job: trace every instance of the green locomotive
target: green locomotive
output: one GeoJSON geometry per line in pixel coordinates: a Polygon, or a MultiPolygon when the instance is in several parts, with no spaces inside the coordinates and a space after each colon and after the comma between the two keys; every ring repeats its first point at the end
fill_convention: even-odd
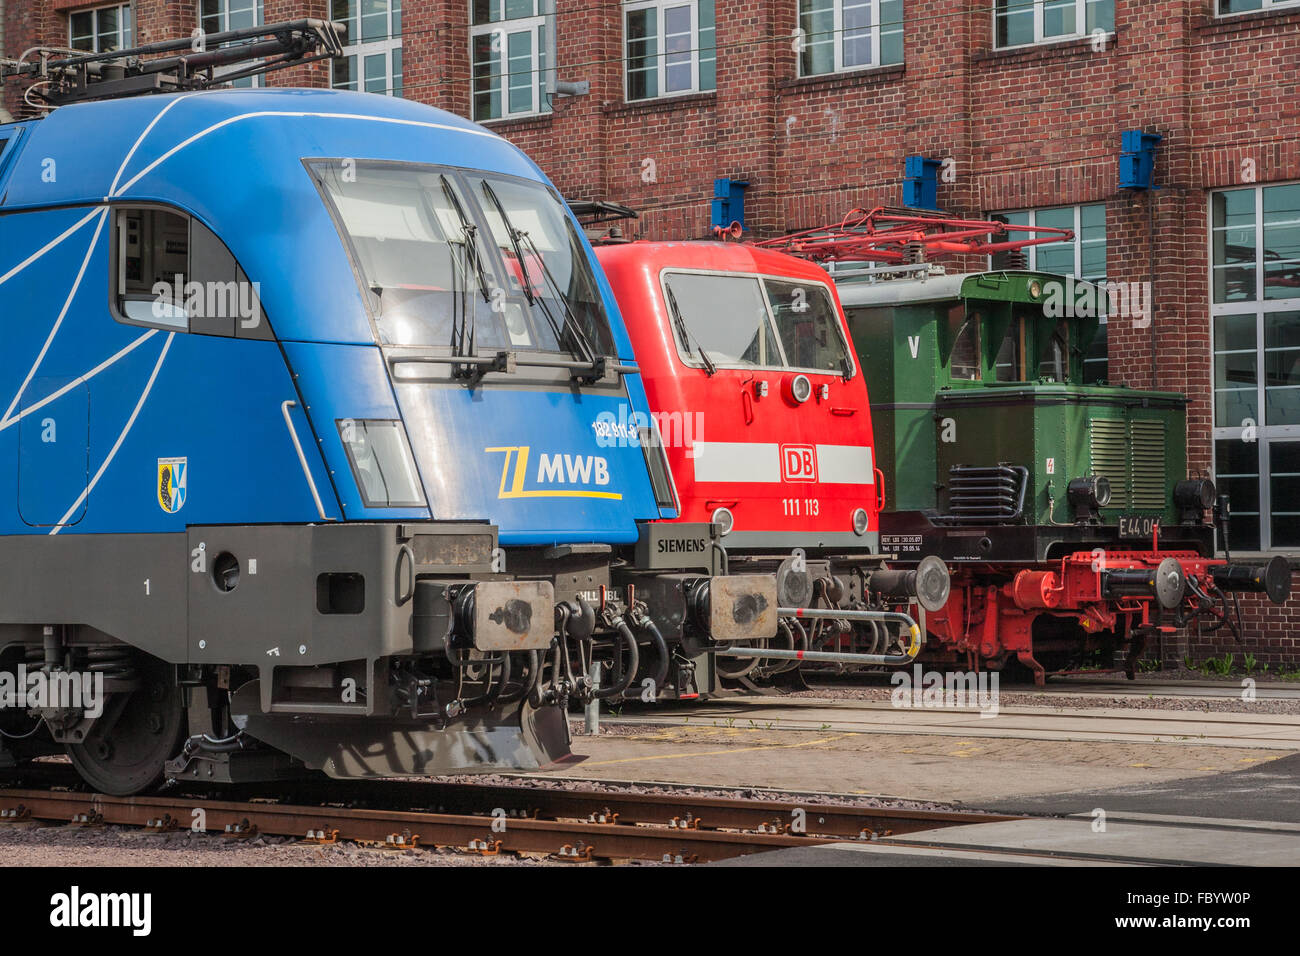
{"type": "Polygon", "coordinates": [[[1127,647],[1129,672],[1147,637],[1159,630],[1173,631],[1201,617],[1204,628],[1236,627],[1227,595],[1235,591],[1263,591],[1280,604],[1289,592],[1290,570],[1280,558],[1259,569],[1216,558],[1215,525],[1227,522],[1228,505],[1208,476],[1187,473],[1185,395],[1084,381],[1084,359],[1099,330],[1100,314],[1123,290],[1045,273],[1003,270],[947,275],[933,265],[920,264],[891,271],[877,268],[836,272],[837,287],[870,391],[877,459],[885,479],[886,501],[881,517],[882,549],[905,565],[936,554],[952,568],[952,593],[945,609],[927,616],[925,658],[999,668],[1015,657],[1040,681],[1097,649],[1108,655],[1127,647]]]}

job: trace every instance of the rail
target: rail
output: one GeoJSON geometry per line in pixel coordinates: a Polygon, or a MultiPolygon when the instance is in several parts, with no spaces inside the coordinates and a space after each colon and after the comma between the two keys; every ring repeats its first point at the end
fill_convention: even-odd
{"type": "Polygon", "coordinates": [[[209,799],[181,793],[127,797],[37,789],[0,789],[0,822],[10,824],[41,820],[86,826],[125,825],[158,831],[190,829],[200,810],[206,832],[237,838],[265,834],[297,837],[314,842],[351,841],[412,849],[448,847],[490,855],[506,852],[543,855],[575,862],[628,859],[668,862],[704,862],[768,850],[859,840],[948,826],[1016,819],[1012,817],[945,811],[926,811],[806,802],[594,791],[582,792],[503,786],[358,783],[348,785],[332,781],[320,791],[320,800],[340,800],[340,790],[377,794],[406,806],[422,788],[437,788],[439,806],[459,812],[438,812],[209,799]]]}

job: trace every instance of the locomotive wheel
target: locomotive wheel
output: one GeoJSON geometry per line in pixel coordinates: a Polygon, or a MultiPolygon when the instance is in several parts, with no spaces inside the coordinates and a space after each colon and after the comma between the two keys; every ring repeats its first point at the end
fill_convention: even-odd
{"type": "Polygon", "coordinates": [[[173,666],[152,658],[137,660],[139,687],[129,693],[112,695],[104,703],[104,711],[82,743],[67,745],[67,752],[76,770],[87,783],[99,792],[117,796],[131,795],[148,789],[161,782],[165,762],[179,751],[185,738],[187,724],[182,689],[177,685],[173,666]]]}

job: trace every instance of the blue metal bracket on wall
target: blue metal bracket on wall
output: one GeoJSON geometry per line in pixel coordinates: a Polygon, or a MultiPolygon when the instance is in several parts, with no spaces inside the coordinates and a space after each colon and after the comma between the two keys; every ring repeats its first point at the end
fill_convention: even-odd
{"type": "Polygon", "coordinates": [[[1140,130],[1127,130],[1122,132],[1121,141],[1121,153],[1119,161],[1119,187],[1124,189],[1147,190],[1158,188],[1154,184],[1155,149],[1162,141],[1162,134],[1146,133],[1140,130]]]}
{"type": "Polygon", "coordinates": [[[918,155],[905,157],[904,205],[911,208],[938,209],[937,195],[938,183],[938,174],[943,162],[939,160],[931,159],[918,155]]]}
{"type": "Polygon", "coordinates": [[[744,212],[744,194],[749,185],[749,181],[726,178],[719,178],[714,181],[711,224],[714,228],[726,229],[734,222],[739,223],[742,230],[746,230],[744,212]]]}

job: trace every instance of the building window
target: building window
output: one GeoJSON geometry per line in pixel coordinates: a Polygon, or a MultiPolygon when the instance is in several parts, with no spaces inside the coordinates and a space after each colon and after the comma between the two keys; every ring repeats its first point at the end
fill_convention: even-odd
{"type": "Polygon", "coordinates": [[[259,26],[263,23],[263,0],[200,0],[200,26],[206,35],[227,31],[259,26]]]}
{"type": "Polygon", "coordinates": [[[714,0],[630,0],[624,4],[626,100],[633,101],[716,89],[716,61],[714,0]]]}
{"type": "Polygon", "coordinates": [[[1089,35],[1099,30],[1109,33],[1114,31],[1114,0],[995,0],[994,7],[995,47],[1001,48],[1027,45],[1089,35]]]}
{"type": "Polygon", "coordinates": [[[1222,16],[1257,11],[1300,6],[1300,0],[1217,0],[1217,14],[1222,16]]]}
{"type": "MultiPolygon", "coordinates": [[[[199,0],[199,25],[205,36],[226,31],[261,26],[264,22],[263,0],[199,0]]],[[[230,81],[231,86],[244,88],[263,86],[262,76],[251,76],[230,81]]],[[[237,64],[233,66],[216,69],[217,77],[225,73],[240,71],[248,68],[248,64],[237,64]]]]}
{"type": "Polygon", "coordinates": [[[1210,203],[1212,352],[1214,365],[1214,437],[1216,481],[1233,502],[1229,544],[1243,550],[1300,549],[1300,183],[1236,189],[1212,193],[1210,203]]]}
{"type": "Polygon", "coordinates": [[[800,76],[811,76],[903,62],[903,0],[799,0],[798,46],[800,76]]]}
{"type": "Polygon", "coordinates": [[[331,60],[331,88],[399,96],[403,95],[401,21],[401,0],[331,0],[332,20],[343,22],[347,27],[348,45],[344,47],[342,55],[331,60]]]}
{"type": "Polygon", "coordinates": [[[482,121],[550,113],[551,107],[546,90],[548,14],[545,0],[470,0],[473,120],[482,121]]]}
{"type": "MultiPolygon", "coordinates": [[[[995,214],[997,218],[1011,224],[1071,229],[1075,239],[1069,243],[1061,242],[1028,247],[1024,252],[1029,270],[1074,276],[1095,283],[1106,283],[1107,262],[1106,205],[1102,203],[995,214]]],[[[1095,384],[1108,379],[1107,316],[1101,315],[1099,328],[1084,358],[1083,384],[1095,384]]],[[[1007,268],[1009,263],[1005,256],[993,256],[990,261],[991,268],[1007,268]]],[[[1012,233],[1011,238],[1027,234],[1012,233]]]]}
{"type": "Polygon", "coordinates": [[[133,41],[133,34],[131,8],[129,4],[122,4],[74,12],[69,15],[69,46],[75,50],[97,53],[129,48],[133,41]]]}

